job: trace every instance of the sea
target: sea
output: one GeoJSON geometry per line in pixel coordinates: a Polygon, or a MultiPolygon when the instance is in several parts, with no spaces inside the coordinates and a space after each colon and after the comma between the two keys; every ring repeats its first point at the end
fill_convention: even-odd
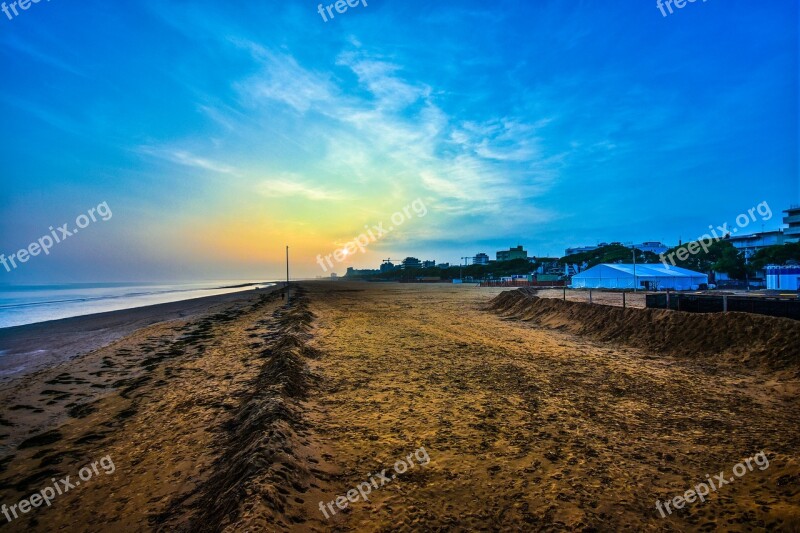
{"type": "Polygon", "coordinates": [[[34,285],[0,285],[0,328],[4,328],[78,316],[186,300],[273,286],[274,282],[235,281],[213,281],[182,283],[97,283],[34,285]]]}

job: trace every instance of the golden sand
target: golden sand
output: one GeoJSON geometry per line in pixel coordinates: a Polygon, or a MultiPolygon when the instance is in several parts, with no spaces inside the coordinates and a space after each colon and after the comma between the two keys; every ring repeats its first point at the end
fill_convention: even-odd
{"type": "Polygon", "coordinates": [[[797,381],[766,366],[737,366],[729,360],[669,356],[551,328],[490,311],[486,304],[503,290],[461,286],[309,282],[288,308],[281,296],[246,295],[221,312],[146,327],[109,346],[2,386],[0,497],[7,505],[103,456],[112,456],[117,470],[111,475],[100,475],[6,526],[9,531],[85,530],[90,531],[208,530],[247,531],[400,531],[673,530],[797,530],[800,519],[800,404],[797,381]],[[751,472],[668,517],[662,519],[654,505],[763,450],[769,458],[770,468],[751,472]],[[411,469],[326,520],[318,502],[330,502],[423,446],[431,462],[411,469]]]}

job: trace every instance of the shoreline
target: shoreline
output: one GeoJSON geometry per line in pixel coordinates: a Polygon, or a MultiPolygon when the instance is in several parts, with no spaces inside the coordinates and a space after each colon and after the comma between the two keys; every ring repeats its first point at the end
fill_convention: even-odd
{"type": "Polygon", "coordinates": [[[222,282],[180,283],[175,284],[169,283],[124,283],[70,284],[34,286],[16,285],[0,286],[0,330],[8,328],[89,315],[183,301],[267,287],[275,282],[260,281],[241,283],[234,285],[222,282]]]}
{"type": "Polygon", "coordinates": [[[214,307],[229,304],[238,300],[247,300],[282,289],[285,284],[278,281],[275,286],[249,291],[242,291],[92,314],[34,323],[0,329],[0,383],[7,383],[42,369],[55,366],[80,355],[106,346],[138,330],[155,324],[184,319],[211,312],[214,307]]]}

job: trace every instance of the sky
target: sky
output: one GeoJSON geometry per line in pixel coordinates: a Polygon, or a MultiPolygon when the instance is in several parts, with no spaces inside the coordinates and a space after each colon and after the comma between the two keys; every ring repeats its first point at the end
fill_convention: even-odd
{"type": "Polygon", "coordinates": [[[378,268],[382,259],[412,257],[456,264],[463,257],[523,244],[531,255],[562,255],[567,247],[604,242],[687,241],[766,201],[774,217],[752,224],[748,231],[781,228],[781,210],[800,202],[798,121],[798,1],[699,0],[664,16],[654,1],[462,1],[368,0],[324,20],[316,2],[302,0],[125,2],[42,0],[15,16],[0,14],[0,253],[8,256],[67,225],[71,235],[11,269],[0,267],[0,284],[274,278],[284,276],[285,246],[290,246],[292,277],[328,276],[319,261],[363,233],[371,239],[364,249],[332,262],[340,275],[348,266],[378,268]],[[393,230],[377,236],[376,225],[393,230]]]}

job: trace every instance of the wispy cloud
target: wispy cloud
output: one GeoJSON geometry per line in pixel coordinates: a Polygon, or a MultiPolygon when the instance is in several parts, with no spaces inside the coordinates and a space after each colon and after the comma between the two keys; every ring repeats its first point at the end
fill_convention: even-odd
{"type": "MultiPolygon", "coordinates": [[[[558,178],[563,153],[549,154],[541,141],[542,133],[554,119],[550,117],[538,118],[530,124],[523,116],[501,116],[481,121],[449,116],[436,101],[441,90],[417,78],[409,80],[402,64],[365,51],[357,41],[337,56],[336,65],[340,70],[322,73],[306,67],[284,50],[271,50],[257,43],[241,39],[229,39],[238,49],[243,50],[259,65],[258,73],[232,83],[242,105],[252,110],[266,123],[286,112],[302,113],[305,127],[300,142],[309,151],[324,154],[322,158],[309,161],[309,166],[324,175],[338,176],[351,197],[370,197],[375,191],[357,189],[375,181],[398,196],[424,195],[438,204],[440,217],[431,217],[427,224],[429,234],[442,236],[465,224],[465,217],[489,218],[503,212],[515,214],[517,224],[538,222],[556,216],[548,210],[532,208],[529,199],[543,195],[558,178]],[[387,179],[396,181],[393,185],[386,185],[387,179]]],[[[341,193],[327,190],[296,173],[289,178],[271,179],[259,185],[260,194],[271,197],[299,196],[312,200],[341,200],[341,193]]],[[[477,237],[487,237],[499,227],[476,221],[477,237]]],[[[225,114],[226,118],[214,117],[229,129],[235,129],[235,114],[225,114]]]]}
{"type": "Polygon", "coordinates": [[[346,196],[339,192],[328,190],[323,186],[316,184],[305,182],[301,176],[293,175],[282,175],[280,177],[264,180],[258,185],[257,189],[260,194],[266,197],[274,198],[287,197],[302,197],[308,200],[317,201],[343,200],[346,196]]]}
{"type": "Polygon", "coordinates": [[[301,113],[332,100],[334,87],[325,76],[303,68],[299,65],[294,57],[285,53],[271,51],[254,42],[240,39],[231,39],[233,44],[249,52],[262,68],[261,72],[234,85],[247,105],[257,107],[264,100],[272,100],[286,104],[301,113]]]}
{"type": "Polygon", "coordinates": [[[4,43],[8,49],[21,53],[48,66],[53,67],[77,76],[83,77],[87,77],[85,73],[73,65],[51,53],[46,53],[34,47],[30,42],[22,40],[12,34],[4,38],[4,43]]]}
{"type": "Polygon", "coordinates": [[[231,175],[239,175],[239,171],[228,165],[199,156],[187,150],[171,148],[160,148],[149,146],[142,146],[135,149],[139,153],[165,160],[185,166],[204,170],[215,173],[231,175]]]}

